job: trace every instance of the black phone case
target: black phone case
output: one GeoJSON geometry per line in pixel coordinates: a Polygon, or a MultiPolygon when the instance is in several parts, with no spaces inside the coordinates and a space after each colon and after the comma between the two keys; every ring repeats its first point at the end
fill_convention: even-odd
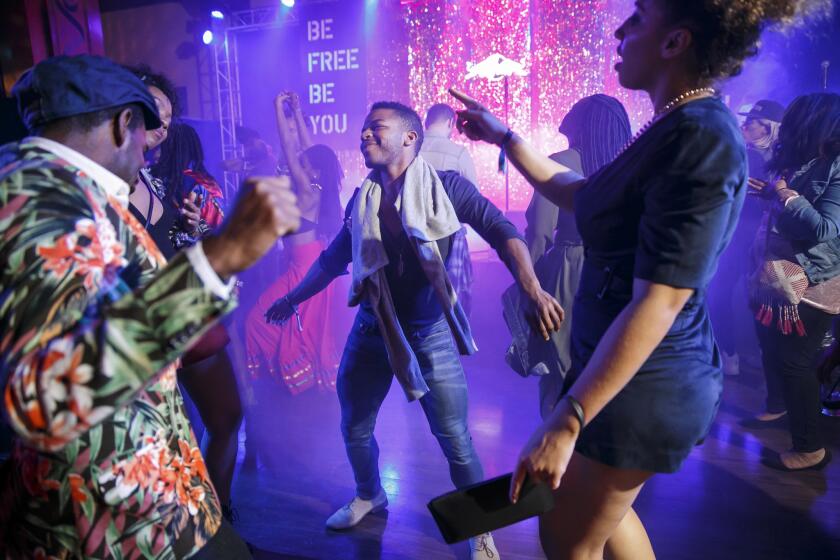
{"type": "Polygon", "coordinates": [[[535,484],[529,479],[525,480],[518,502],[514,504],[509,501],[509,490],[512,472],[477,484],[464,489],[453,491],[435,498],[429,502],[428,507],[440,530],[445,542],[451,544],[500,528],[549,511],[554,507],[553,493],[547,484],[540,482],[535,484]]]}

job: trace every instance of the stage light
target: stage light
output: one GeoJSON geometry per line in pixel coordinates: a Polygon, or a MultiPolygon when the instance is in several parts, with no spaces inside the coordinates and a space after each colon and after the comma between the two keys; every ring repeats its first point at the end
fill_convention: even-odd
{"type": "Polygon", "coordinates": [[[294,6],[295,4],[295,0],[281,0],[281,4],[286,7],[290,8],[294,6]]]}
{"type": "Polygon", "coordinates": [[[217,10],[212,10],[211,13],[211,18],[220,20],[224,19],[224,15],[221,11],[217,10]]]}
{"type": "Polygon", "coordinates": [[[212,31],[210,30],[205,30],[202,35],[202,41],[205,45],[209,45],[213,42],[214,36],[212,31]]]}
{"type": "Polygon", "coordinates": [[[378,0],[365,0],[365,21],[364,25],[366,36],[370,37],[376,27],[377,19],[377,12],[378,0]]]}

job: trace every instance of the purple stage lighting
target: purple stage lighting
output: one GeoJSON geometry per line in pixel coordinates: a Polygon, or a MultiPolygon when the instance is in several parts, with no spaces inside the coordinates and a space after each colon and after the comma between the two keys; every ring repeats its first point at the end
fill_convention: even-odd
{"type": "Polygon", "coordinates": [[[206,45],[210,45],[213,41],[214,36],[212,31],[210,30],[205,30],[202,35],[202,42],[206,45]]]}

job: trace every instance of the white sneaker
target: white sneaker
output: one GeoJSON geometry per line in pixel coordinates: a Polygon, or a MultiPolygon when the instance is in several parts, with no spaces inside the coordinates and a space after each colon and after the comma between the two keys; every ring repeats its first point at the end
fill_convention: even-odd
{"type": "Polygon", "coordinates": [[[469,539],[469,543],[471,555],[471,560],[486,560],[490,559],[495,560],[499,560],[500,556],[494,542],[492,535],[489,532],[482,535],[469,539]]]}
{"type": "Polygon", "coordinates": [[[386,508],[388,504],[387,497],[383,489],[380,493],[371,500],[365,500],[357,496],[349,503],[341,508],[326,520],[326,528],[333,530],[339,530],[348,529],[358,524],[366,515],[380,511],[386,508]]]}

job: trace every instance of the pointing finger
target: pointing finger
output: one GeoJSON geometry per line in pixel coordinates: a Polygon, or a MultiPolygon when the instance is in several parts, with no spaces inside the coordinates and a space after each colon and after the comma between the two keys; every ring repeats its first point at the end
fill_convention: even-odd
{"type": "Polygon", "coordinates": [[[477,101],[466,94],[453,87],[449,89],[449,93],[458,100],[462,102],[467,108],[472,109],[476,109],[480,106],[477,101]]]}

